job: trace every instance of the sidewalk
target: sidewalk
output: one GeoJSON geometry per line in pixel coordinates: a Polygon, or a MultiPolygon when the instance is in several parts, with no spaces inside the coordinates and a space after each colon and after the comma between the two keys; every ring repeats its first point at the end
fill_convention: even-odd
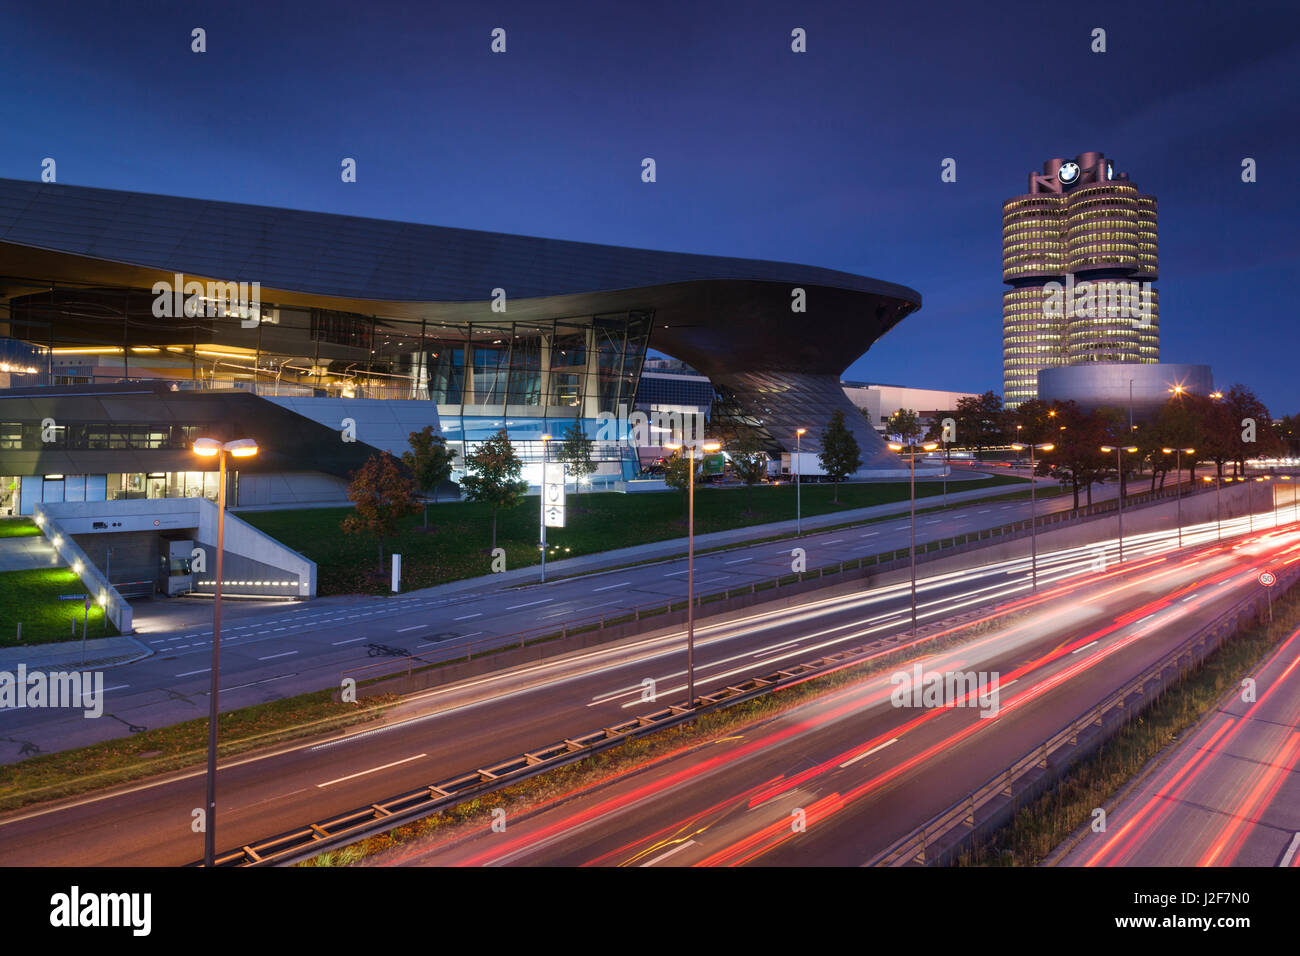
{"type": "Polygon", "coordinates": [[[31,535],[0,538],[0,573],[12,571],[48,568],[61,565],[54,548],[43,535],[31,535]]]}
{"type": "Polygon", "coordinates": [[[150,656],[153,652],[133,637],[124,635],[115,637],[90,639],[85,642],[85,664],[82,663],[82,644],[80,640],[31,646],[16,646],[0,648],[0,671],[15,673],[19,664],[23,663],[28,671],[69,671],[102,669],[133,662],[150,656]]]}

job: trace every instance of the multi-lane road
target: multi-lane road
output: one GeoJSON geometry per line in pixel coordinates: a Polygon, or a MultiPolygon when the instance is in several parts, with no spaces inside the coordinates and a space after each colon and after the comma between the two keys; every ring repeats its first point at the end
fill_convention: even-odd
{"type": "Polygon", "coordinates": [[[1240,688],[1170,752],[1108,814],[1105,832],[1088,831],[1061,864],[1072,866],[1268,866],[1300,867],[1300,704],[1300,633],[1297,629],[1251,676],[1252,686],[1240,688]]]}
{"type": "MultiPolygon", "coordinates": [[[[613,723],[685,697],[683,635],[671,633],[601,648],[415,695],[385,724],[222,763],[218,794],[220,847],[242,844],[613,723]],[[657,705],[641,702],[646,679],[654,680],[657,705]]],[[[1171,532],[1134,536],[1126,544],[1127,565],[1099,576],[1090,572],[1099,546],[1115,555],[1115,541],[1040,556],[1039,593],[1031,596],[1025,559],[921,577],[918,615],[923,622],[943,621],[962,609],[1000,607],[1005,614],[1031,603],[1044,618],[1036,628],[1017,624],[1014,631],[942,652],[941,662],[1009,674],[1034,661],[1012,693],[1040,687],[1073,661],[1108,661],[1105,668],[1084,668],[1087,678],[1010,713],[1047,713],[1046,723],[1107,683],[1113,669],[1138,667],[1194,613],[1209,612],[1238,593],[1239,578],[1261,559],[1252,550],[1213,545],[1214,525],[1183,535],[1188,546],[1175,561],[1171,532]],[[1155,610],[1156,618],[1109,630],[1105,618],[1159,599],[1175,586],[1191,588],[1176,607],[1155,610]],[[1206,584],[1211,567],[1221,569],[1229,584],[1206,584]],[[1076,635],[1105,630],[1094,645],[1076,635]],[[1138,641],[1133,628],[1158,636],[1138,641]]],[[[191,831],[192,810],[203,805],[204,774],[198,770],[6,815],[0,822],[0,862],[49,864],[180,864],[199,857],[202,838],[191,831]]],[[[793,608],[764,611],[697,628],[697,687],[702,693],[834,650],[878,642],[881,652],[892,651],[911,621],[906,584],[809,601],[793,608]]],[[[794,745],[802,757],[775,746],[771,760],[824,764],[823,752],[852,750],[856,743],[831,739],[824,745],[794,745]]],[[[1017,735],[976,734],[976,744],[995,738],[1000,747],[1023,751],[1038,728],[1016,719],[1017,735]]],[[[926,719],[902,746],[887,745],[891,761],[951,725],[926,719]]],[[[865,688],[846,699],[851,724],[870,718],[880,705],[865,688]]],[[[840,761],[868,770],[875,762],[851,754],[840,761]]],[[[987,771],[987,754],[969,765],[987,771]]]]}
{"type": "MultiPolygon", "coordinates": [[[[480,588],[448,595],[436,589],[391,597],[349,596],[273,605],[226,602],[222,635],[222,710],[228,710],[337,685],[340,673],[388,656],[429,655],[471,641],[506,641],[521,631],[604,615],[685,598],[687,561],[675,559],[528,586],[500,588],[487,577],[480,588]]],[[[105,716],[84,721],[77,711],[0,710],[0,763],[16,761],[32,753],[66,749],[207,716],[212,634],[209,620],[200,625],[139,635],[153,656],[105,672],[105,716]]],[[[808,534],[796,540],[766,542],[696,556],[697,594],[738,587],[790,573],[792,547],[803,548],[810,568],[908,547],[910,523],[904,502],[901,516],[858,527],[808,534]]],[[[917,516],[917,544],[1003,525],[1029,517],[1029,501],[975,502],[917,516]]],[[[1039,514],[1068,509],[1070,496],[1039,501],[1039,514]]],[[[1103,498],[1110,488],[1094,492],[1103,498]]]]}
{"type": "MultiPolygon", "coordinates": [[[[920,707],[892,702],[892,673],[871,677],[715,742],[619,775],[511,820],[503,831],[483,823],[387,855],[384,863],[441,865],[862,865],[901,836],[966,795],[1114,690],[1153,665],[1205,622],[1253,590],[1260,567],[1300,562],[1300,527],[1138,560],[1125,571],[1112,571],[1082,586],[1056,586],[1006,628],[921,659],[925,673],[974,673],[983,693],[960,697],[956,707],[920,707]],[[998,687],[996,707],[986,698],[998,687]]],[[[1294,720],[1300,694],[1276,689],[1239,718],[1226,716],[1207,728],[1213,738],[1225,740],[1234,721],[1281,721],[1232,755],[1251,762],[1248,773],[1220,786],[1220,797],[1240,797],[1240,814],[1221,814],[1213,829],[1176,815],[1208,812],[1184,807],[1172,816],[1158,846],[1176,845],[1183,825],[1202,835],[1176,857],[1183,862],[1231,862],[1239,854],[1278,855],[1279,832],[1297,821],[1281,808],[1300,742],[1294,720]],[[1252,818],[1267,806],[1275,809],[1268,824],[1252,818]]],[[[1274,658],[1275,678],[1294,672],[1296,638],[1274,658]]],[[[1138,803],[1163,814],[1159,796],[1146,791],[1138,803]]],[[[1153,852],[1149,862],[1168,861],[1153,852]]]]}

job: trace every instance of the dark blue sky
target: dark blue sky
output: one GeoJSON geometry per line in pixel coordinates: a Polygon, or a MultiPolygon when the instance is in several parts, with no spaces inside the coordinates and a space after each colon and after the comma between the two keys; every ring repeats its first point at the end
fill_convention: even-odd
{"type": "Polygon", "coordinates": [[[846,372],[846,377],[929,387],[1001,391],[1000,203],[1025,190],[1027,173],[1050,157],[1102,150],[1160,203],[1162,361],[1212,363],[1219,385],[1245,381],[1278,413],[1300,411],[1300,328],[1294,296],[1300,269],[1300,7],[1291,3],[733,3],[320,3],[6,4],[0,40],[4,79],[0,176],[38,179],[43,156],[58,160],[58,181],[660,249],[785,260],[841,269],[913,286],[926,303],[846,372]],[[342,184],[338,166],[345,155],[358,159],[358,183],[342,184]],[[489,53],[490,30],[507,29],[508,53],[489,53]],[[190,53],[190,29],[207,29],[208,53],[190,53]],[[789,52],[792,28],[807,29],[808,53],[789,52]],[[1240,182],[1242,157],[1257,159],[1258,183],[1240,182]],[[1089,52],[1092,28],[1107,29],[1107,53],[1089,52]],[[656,158],[658,183],[640,182],[640,161],[656,158]],[[939,181],[944,157],[957,159],[957,183],[939,181]]]}

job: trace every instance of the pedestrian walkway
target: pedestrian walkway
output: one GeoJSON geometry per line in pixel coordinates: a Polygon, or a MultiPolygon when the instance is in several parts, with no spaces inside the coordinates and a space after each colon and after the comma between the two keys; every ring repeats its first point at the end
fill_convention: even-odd
{"type": "Polygon", "coordinates": [[[0,648],[0,671],[15,673],[19,664],[25,665],[27,671],[66,671],[102,669],[132,662],[151,655],[152,651],[134,637],[124,636],[90,639],[85,642],[84,655],[82,641],[70,641],[50,644],[13,646],[0,648]]]}
{"type": "Polygon", "coordinates": [[[62,564],[53,547],[43,535],[32,535],[0,538],[0,573],[53,567],[62,564]]]}

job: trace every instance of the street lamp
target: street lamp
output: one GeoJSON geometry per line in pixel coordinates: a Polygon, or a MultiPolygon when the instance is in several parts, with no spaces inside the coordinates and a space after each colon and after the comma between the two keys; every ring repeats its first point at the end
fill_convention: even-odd
{"type": "MultiPolygon", "coordinates": [[[[688,492],[688,621],[687,662],[688,684],[688,708],[694,709],[695,701],[693,659],[694,643],[694,548],[693,540],[694,522],[693,490],[694,486],[695,460],[693,446],[687,445],[686,449],[689,463],[688,492]]],[[[717,442],[707,442],[701,445],[702,451],[711,452],[720,450],[721,444],[717,442]]],[[[683,445],[665,445],[671,450],[678,451],[682,449],[683,445]]]]}
{"type": "MultiPolygon", "coordinates": [[[[1161,448],[1164,454],[1176,453],[1176,470],[1178,474],[1177,496],[1178,506],[1178,548],[1182,547],[1181,491],[1181,453],[1194,454],[1195,449],[1191,448],[1181,448],[1177,449],[1165,448],[1161,448]]],[[[1181,390],[1181,385],[1177,387],[1181,390]]]]}
{"type": "Polygon", "coordinates": [[[539,497],[540,505],[539,510],[541,557],[541,572],[540,577],[541,583],[545,583],[545,573],[547,546],[546,541],[546,524],[545,520],[546,508],[546,469],[548,461],[548,448],[549,442],[553,437],[549,434],[543,434],[540,439],[543,445],[543,464],[541,480],[539,486],[539,497]]]}
{"type": "Polygon", "coordinates": [[[1139,450],[1136,446],[1101,446],[1101,451],[1107,453],[1114,451],[1117,456],[1117,474],[1119,478],[1118,511],[1119,537],[1119,564],[1123,563],[1123,528],[1122,523],[1123,511],[1124,489],[1122,466],[1122,452],[1135,453],[1139,450]]]}
{"type": "Polygon", "coordinates": [[[796,491],[797,513],[797,522],[796,535],[801,536],[801,483],[799,471],[800,461],[801,437],[808,429],[799,427],[796,431],[796,448],[795,471],[796,491]]]}
{"type": "Polygon", "coordinates": [[[929,442],[919,446],[914,444],[904,445],[900,443],[889,443],[888,447],[895,452],[900,452],[906,448],[911,452],[910,459],[911,464],[910,501],[910,540],[911,586],[911,625],[913,641],[916,636],[917,617],[916,602],[916,565],[915,542],[915,453],[918,446],[926,451],[932,451],[938,447],[938,442],[929,442]]]}
{"type": "Polygon", "coordinates": [[[260,451],[254,439],[240,439],[223,443],[211,438],[198,438],[193,445],[193,453],[205,457],[216,457],[218,461],[218,519],[216,549],[213,619],[212,658],[210,685],[208,759],[207,773],[204,864],[211,869],[215,860],[215,795],[217,756],[221,607],[223,584],[224,521],[226,506],[226,479],[227,457],[244,458],[255,456],[260,451]]]}
{"type": "Polygon", "coordinates": [[[1206,476],[1202,479],[1207,482],[1214,481],[1216,490],[1216,508],[1217,540],[1222,541],[1221,514],[1221,498],[1220,493],[1222,478],[1217,476],[1214,477],[1206,476]]]}
{"type": "Polygon", "coordinates": [[[1031,575],[1032,589],[1036,589],[1036,518],[1035,485],[1034,478],[1036,469],[1034,451],[1038,450],[1051,452],[1055,447],[1054,443],[1042,443],[1028,445],[1012,444],[1018,452],[1026,447],[1030,450],[1031,484],[1031,575]]]}

